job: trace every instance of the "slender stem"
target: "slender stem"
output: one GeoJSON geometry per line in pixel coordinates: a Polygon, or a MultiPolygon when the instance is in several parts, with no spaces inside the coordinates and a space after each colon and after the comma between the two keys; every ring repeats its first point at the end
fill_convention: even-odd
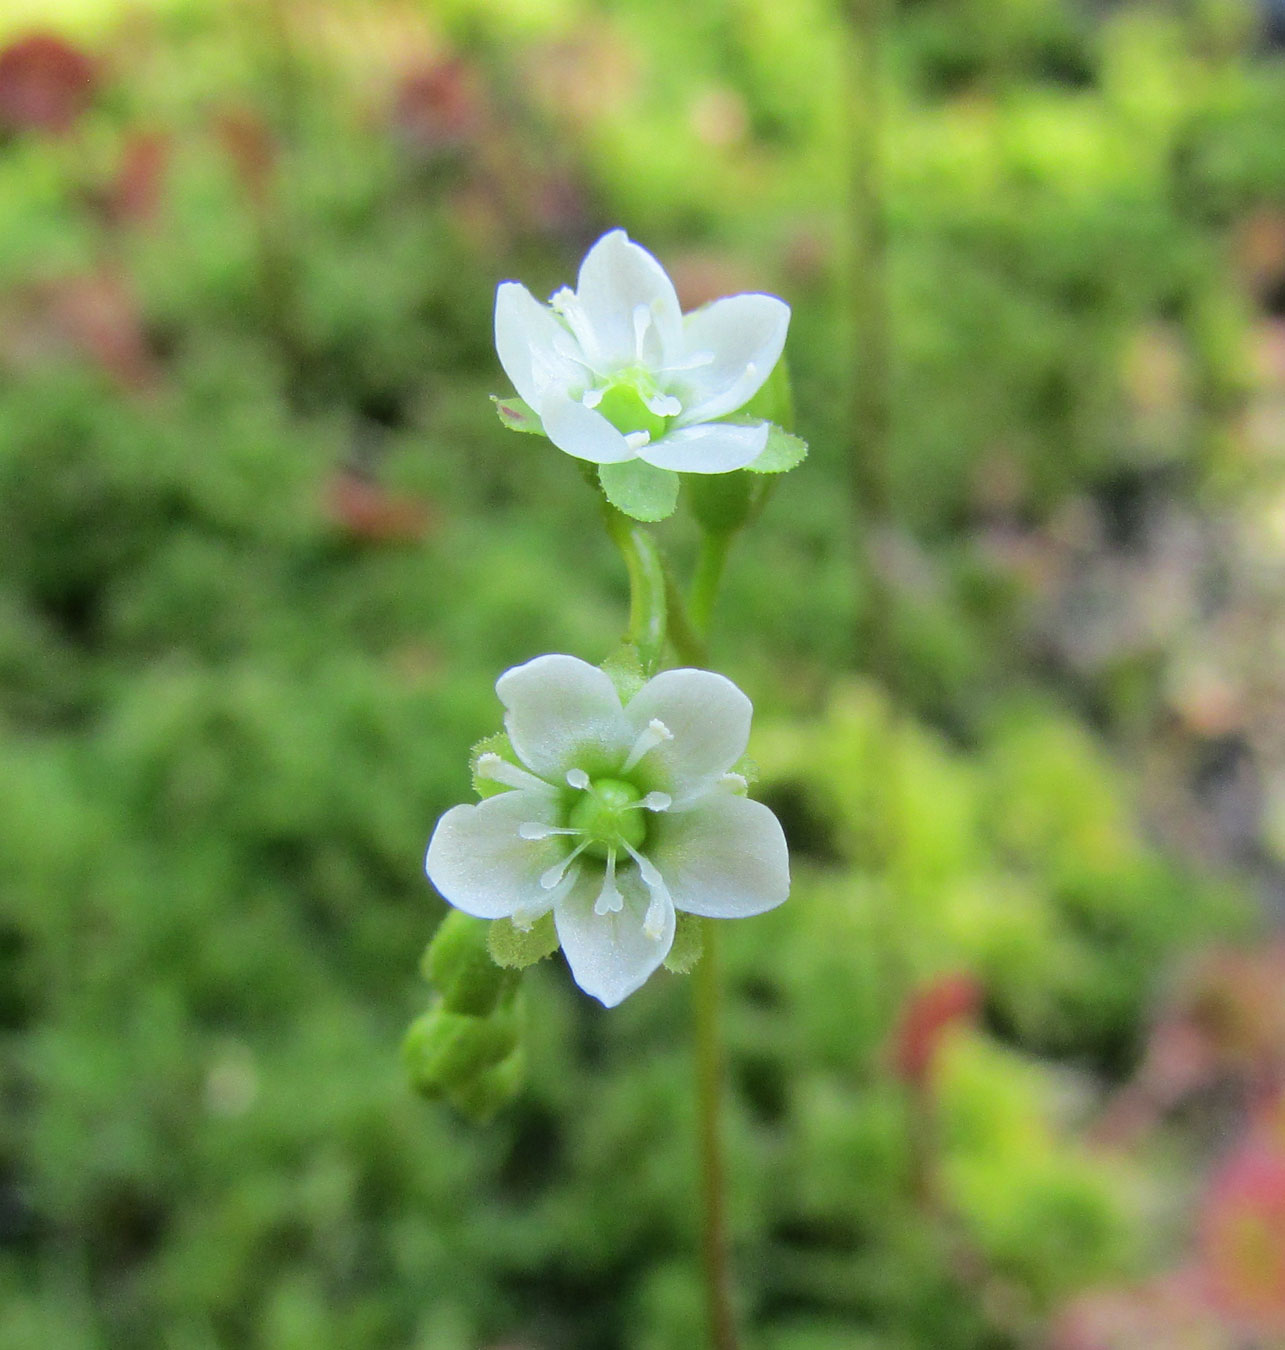
{"type": "Polygon", "coordinates": [[[666,566],[665,578],[668,620],[668,637],[679,660],[699,668],[706,668],[709,663],[708,647],[702,635],[696,631],[675,580],[666,566]]]}
{"type": "Polygon", "coordinates": [[[718,589],[723,575],[733,535],[727,531],[708,531],[703,533],[692,586],[689,609],[692,625],[699,634],[708,634],[718,589]]]}
{"type": "Polygon", "coordinates": [[[696,1080],[702,1209],[702,1259],[711,1350],[737,1350],[738,1343],[730,1293],[730,1275],[725,1195],[725,1173],[721,1124],[723,1057],[720,1029],[721,991],[718,962],[716,922],[702,919],[703,953],[695,969],[693,990],[696,1080]]]}
{"type": "Polygon", "coordinates": [[[628,639],[637,649],[645,672],[651,674],[659,660],[665,641],[667,622],[667,579],[658,548],[649,533],[609,505],[604,505],[607,529],[620,551],[628,573],[630,585],[630,611],[628,639]]]}

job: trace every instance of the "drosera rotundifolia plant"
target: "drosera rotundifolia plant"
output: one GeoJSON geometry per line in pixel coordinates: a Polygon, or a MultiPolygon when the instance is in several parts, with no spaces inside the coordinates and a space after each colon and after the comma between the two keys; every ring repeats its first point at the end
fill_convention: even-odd
{"type": "Polygon", "coordinates": [[[517,395],[495,399],[502,422],[518,431],[537,434],[580,461],[629,575],[631,598],[627,634],[599,667],[570,654],[539,655],[499,677],[505,729],[475,746],[472,768],[479,803],[452,807],[437,823],[426,854],[427,877],[452,908],[429,946],[423,966],[437,997],[407,1033],[405,1057],[415,1086],[481,1119],[501,1108],[522,1087],[521,971],[561,948],[575,983],[609,1009],[640,989],[661,963],[680,973],[693,971],[705,1275],[712,1344],[720,1350],[735,1345],[723,1228],[717,923],[764,913],[786,901],[790,886],[787,842],[773,813],[749,796],[751,701],[731,680],[708,669],[705,637],[732,539],[763,509],[776,476],[803,461],[807,446],[790,432],[791,400],[783,352],[791,312],[782,299],[760,293],[726,297],[685,316],[664,268],[621,230],[610,231],[589,250],[576,281],[543,304],[517,281],[499,285],[495,313],[496,351],[517,395]],[[648,524],[673,515],[682,496],[701,530],[701,546],[689,589],[682,591],[648,524]],[[662,669],[671,653],[680,668],[662,669]]]}

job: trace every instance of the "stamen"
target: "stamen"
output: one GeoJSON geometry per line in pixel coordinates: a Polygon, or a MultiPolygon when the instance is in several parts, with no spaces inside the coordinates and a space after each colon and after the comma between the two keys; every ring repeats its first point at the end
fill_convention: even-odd
{"type": "Polygon", "coordinates": [[[672,798],[669,794],[653,790],[640,800],[627,804],[619,808],[620,811],[643,809],[654,812],[664,812],[672,805],[672,798]]]}
{"type": "Polygon", "coordinates": [[[532,788],[548,790],[551,785],[530,772],[515,765],[493,752],[487,752],[478,757],[475,767],[475,772],[478,777],[501,783],[507,786],[517,788],[532,788]]]}
{"type": "Polygon", "coordinates": [[[648,753],[662,743],[673,739],[673,733],[658,719],[652,719],[636,740],[627,759],[621,769],[621,773],[627,773],[648,753]]]}
{"type": "Polygon", "coordinates": [[[644,918],[643,929],[644,934],[650,941],[659,941],[663,934],[667,909],[662,896],[654,891],[644,918]]]}
{"type": "Polygon", "coordinates": [[[599,352],[599,345],[592,325],[577,294],[568,287],[562,287],[550,298],[550,305],[565,321],[572,335],[579,344],[582,352],[581,356],[573,358],[600,377],[605,377],[605,372],[596,369],[586,358],[599,352]]]}
{"type": "Polygon", "coordinates": [[[625,434],[625,439],[628,446],[633,450],[637,450],[650,443],[651,438],[649,432],[645,430],[637,430],[625,434]]]}
{"type": "Polygon", "coordinates": [[[516,909],[509,917],[514,928],[523,933],[529,932],[536,921],[549,912],[549,904],[516,909]]]}
{"type": "Polygon", "coordinates": [[[583,836],[584,831],[576,828],[550,826],[539,822],[526,822],[519,825],[518,833],[520,837],[526,840],[541,840],[560,835],[583,836]]]}
{"type": "Polygon", "coordinates": [[[615,877],[616,859],[616,851],[614,847],[609,847],[603,885],[594,907],[595,914],[602,916],[620,911],[623,907],[623,897],[616,883],[615,877]]]}
{"type": "Polygon", "coordinates": [[[626,843],[624,846],[638,866],[641,878],[648,888],[651,897],[644,919],[643,929],[646,936],[653,941],[659,940],[663,933],[666,917],[673,904],[669,891],[660,873],[648,859],[626,843]]]}
{"type": "Polygon", "coordinates": [[[562,881],[573,861],[589,846],[590,840],[586,838],[560,862],[546,870],[540,877],[540,886],[546,890],[554,890],[562,881]]]}
{"type": "Polygon", "coordinates": [[[644,883],[653,894],[658,894],[668,900],[670,896],[666,885],[658,869],[643,855],[625,842],[624,846],[638,866],[641,877],[644,883]]]}
{"type": "Polygon", "coordinates": [[[640,303],[634,307],[632,314],[635,348],[635,359],[640,365],[644,364],[643,348],[648,328],[653,324],[654,317],[648,305],[640,303]]]}
{"type": "Polygon", "coordinates": [[[715,359],[715,353],[711,351],[700,351],[690,354],[683,360],[655,369],[655,374],[678,373],[698,369],[713,363],[715,359]]]}
{"type": "Polygon", "coordinates": [[[589,409],[596,409],[602,401],[604,392],[601,388],[594,388],[585,392],[581,399],[582,404],[589,409]]]}
{"type": "Polygon", "coordinates": [[[743,775],[733,772],[728,772],[721,776],[716,785],[720,789],[738,795],[746,795],[748,791],[748,781],[743,775]]]}
{"type": "Polygon", "coordinates": [[[588,775],[583,769],[574,768],[567,771],[566,780],[571,787],[578,790],[588,790],[591,781],[588,775]]]}
{"type": "Polygon", "coordinates": [[[661,417],[670,417],[677,416],[682,410],[682,404],[676,397],[662,393],[658,393],[644,400],[647,407],[654,415],[661,417]]]}

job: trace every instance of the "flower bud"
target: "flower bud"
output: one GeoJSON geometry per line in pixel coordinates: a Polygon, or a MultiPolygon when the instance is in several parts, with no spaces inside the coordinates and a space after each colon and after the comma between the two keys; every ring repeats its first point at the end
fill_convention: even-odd
{"type": "Polygon", "coordinates": [[[515,1005],[485,1018],[452,1012],[439,1004],[413,1022],[403,1042],[403,1059],[414,1086],[427,1095],[438,1095],[458,1090],[513,1053],[517,1045],[519,1027],[515,1005]]]}
{"type": "Polygon", "coordinates": [[[424,976],[440,994],[443,1005],[449,1012],[483,1016],[491,1013],[514,985],[514,974],[495,965],[488,949],[487,922],[453,910],[447,914],[425,952],[421,967],[424,976]]]}

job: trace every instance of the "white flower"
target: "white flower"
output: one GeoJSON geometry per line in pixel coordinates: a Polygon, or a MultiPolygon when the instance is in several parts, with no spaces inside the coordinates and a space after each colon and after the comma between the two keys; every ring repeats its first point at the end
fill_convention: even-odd
{"type": "Polygon", "coordinates": [[[537,413],[550,440],[569,454],[604,465],[638,458],[658,468],[697,473],[722,473],[747,466],[764,451],[770,430],[766,421],[737,424],[716,421],[742,408],[766,381],[782,354],[790,315],[789,306],[773,295],[745,294],[724,298],[683,317],[672,282],[654,257],[616,229],[594,244],[581,265],[575,291],[563,287],[544,306],[521,284],[507,281],[498,287],[495,317],[496,346],[501,364],[521,397],[537,413]]]}
{"type": "Polygon", "coordinates": [[[454,806],[439,821],[429,845],[425,867],[432,883],[453,906],[483,919],[507,918],[524,928],[551,910],[561,944],[578,985],[610,1008],[639,987],[667,956],[675,933],[675,910],[717,918],[742,917],[767,911],[785,901],[789,888],[788,854],[781,827],[769,808],[744,796],[745,780],[730,770],[747,745],[752,708],[744,694],[722,675],[695,669],[666,670],[649,681],[624,705],[604,671],[569,655],[544,655],[505,673],[497,683],[510,742],[523,768],[493,754],[479,759],[478,772],[509,788],[474,805],[454,806]]]}

